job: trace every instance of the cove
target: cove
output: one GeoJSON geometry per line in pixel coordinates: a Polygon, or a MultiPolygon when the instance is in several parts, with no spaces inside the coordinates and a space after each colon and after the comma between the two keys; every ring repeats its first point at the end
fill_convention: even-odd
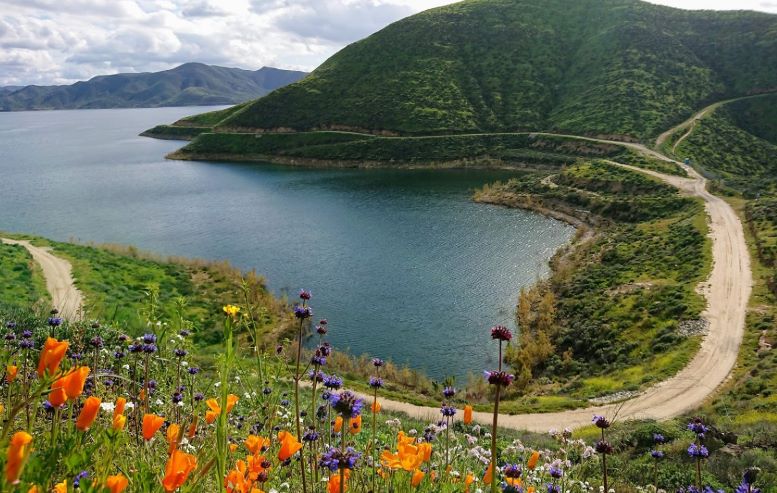
{"type": "Polygon", "coordinates": [[[514,328],[513,311],[518,292],[547,273],[547,260],[575,234],[571,226],[528,212],[472,203],[472,190],[492,181],[509,179],[515,172],[475,170],[304,169],[261,164],[200,163],[164,160],[164,156],[182,143],[138,137],[138,133],[154,125],[203,111],[203,107],[0,113],[0,229],[37,234],[55,239],[123,243],[162,254],[227,260],[244,269],[254,268],[266,277],[271,290],[294,297],[300,287],[313,291],[314,319],[329,319],[329,337],[336,349],[379,357],[428,372],[431,377],[462,376],[495,365],[488,329],[497,322],[514,328]]]}

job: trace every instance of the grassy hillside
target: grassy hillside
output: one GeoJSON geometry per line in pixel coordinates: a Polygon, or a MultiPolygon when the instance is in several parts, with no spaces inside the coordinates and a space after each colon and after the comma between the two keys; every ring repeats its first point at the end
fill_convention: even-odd
{"type": "Polygon", "coordinates": [[[2,281],[0,285],[0,304],[16,304],[31,305],[41,301],[49,300],[49,295],[46,289],[45,283],[37,263],[33,261],[32,257],[24,247],[0,243],[0,272],[2,272],[2,281]]]}
{"type": "Polygon", "coordinates": [[[163,106],[220,105],[238,103],[265,95],[275,89],[299,80],[307,74],[301,72],[283,70],[267,67],[254,71],[214,66],[197,63],[188,63],[167,71],[152,73],[130,73],[96,77],[67,86],[29,86],[5,93],[0,93],[0,111],[63,109],[154,107],[163,106]]]}
{"type": "Polygon", "coordinates": [[[707,101],[777,86],[777,16],[750,12],[688,12],[631,0],[470,0],[414,15],[340,51],[305,79],[259,100],[219,124],[221,128],[314,130],[319,129],[356,129],[411,134],[536,130],[556,130],[587,134],[609,134],[644,139],[677,122],[707,101]]]}

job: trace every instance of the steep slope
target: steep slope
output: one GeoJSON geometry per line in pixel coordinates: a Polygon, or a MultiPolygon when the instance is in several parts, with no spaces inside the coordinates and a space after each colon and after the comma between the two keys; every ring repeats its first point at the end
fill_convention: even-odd
{"type": "Polygon", "coordinates": [[[188,63],[170,70],[153,73],[122,74],[95,77],[89,81],[76,83],[69,86],[28,86],[6,94],[0,93],[0,111],[24,110],[139,107],[233,104],[262,96],[277,88],[299,80],[307,74],[302,72],[283,70],[267,67],[254,71],[214,66],[196,63],[188,63]]]}
{"type": "Polygon", "coordinates": [[[396,134],[429,134],[531,130],[548,130],[646,139],[708,101],[777,87],[777,16],[752,12],[689,12],[631,0],[470,0],[416,14],[340,51],[303,80],[258,100],[221,123],[222,129],[295,130],[347,129],[396,134]]]}

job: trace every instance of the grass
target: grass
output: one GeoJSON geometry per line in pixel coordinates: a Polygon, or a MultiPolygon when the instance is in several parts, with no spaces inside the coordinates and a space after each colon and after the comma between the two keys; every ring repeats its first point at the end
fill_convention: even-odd
{"type": "Polygon", "coordinates": [[[40,301],[44,302],[50,299],[41,270],[30,254],[23,246],[0,243],[0,270],[3,274],[0,286],[0,304],[9,304],[13,303],[26,304],[34,304],[40,301]]]}

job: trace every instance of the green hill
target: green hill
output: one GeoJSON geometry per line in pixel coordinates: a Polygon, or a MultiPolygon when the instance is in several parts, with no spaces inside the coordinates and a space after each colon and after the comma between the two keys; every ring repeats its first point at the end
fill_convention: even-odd
{"type": "Polygon", "coordinates": [[[262,96],[278,88],[301,79],[306,73],[265,67],[255,71],[206,65],[199,63],[188,63],[170,70],[153,73],[130,73],[96,77],[67,86],[28,86],[0,92],[0,111],[67,109],[147,107],[233,104],[262,96]]]}
{"type": "Polygon", "coordinates": [[[777,87],[777,16],[752,12],[683,11],[634,0],[470,0],[416,14],[340,51],[303,80],[256,101],[218,124],[223,131],[232,128],[266,130],[282,129],[304,130],[339,129],[412,134],[554,130],[584,134],[617,135],[643,139],[657,134],[707,102],[777,87]]]}

